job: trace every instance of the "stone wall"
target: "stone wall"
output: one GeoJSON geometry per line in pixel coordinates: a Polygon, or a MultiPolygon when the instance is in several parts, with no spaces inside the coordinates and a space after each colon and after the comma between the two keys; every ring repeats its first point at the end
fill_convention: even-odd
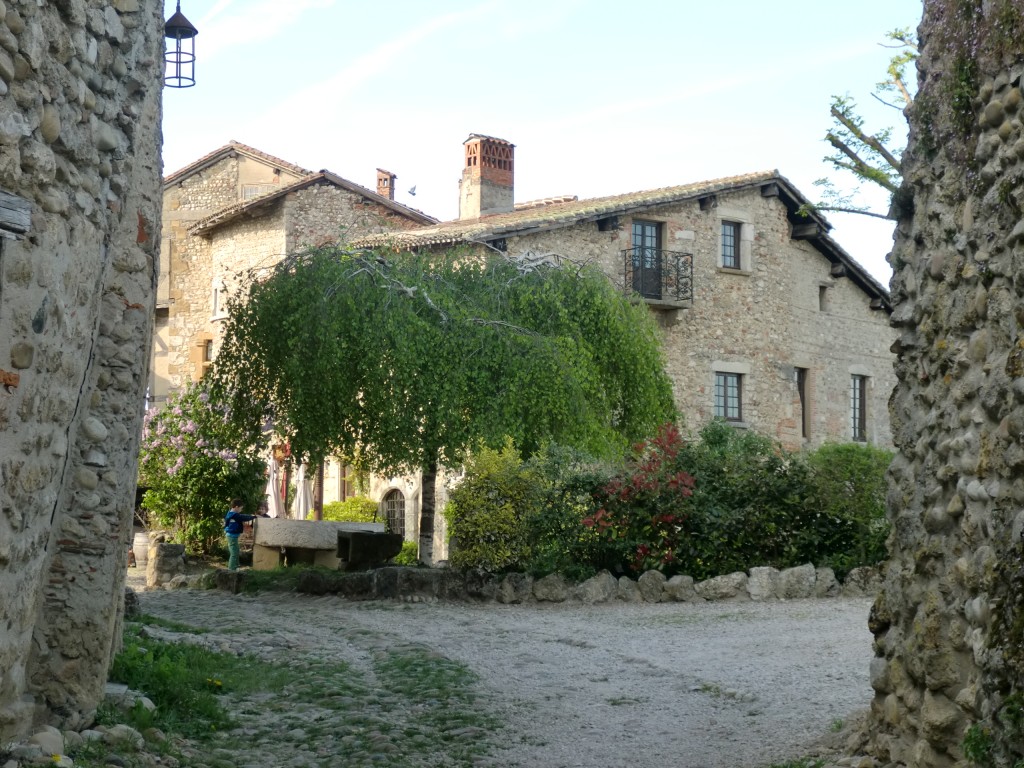
{"type": "Polygon", "coordinates": [[[18,374],[18,383],[0,394],[0,660],[0,741],[27,733],[34,719],[77,727],[88,721],[101,697],[119,620],[134,494],[136,453],[150,333],[160,221],[159,190],[160,174],[159,141],[163,8],[152,0],[69,0],[59,3],[9,0],[0,3],[0,187],[29,201],[32,213],[30,230],[22,240],[0,240],[0,369],[18,374]]]}
{"type": "MultiPolygon", "coordinates": [[[[743,372],[743,422],[792,449],[851,439],[850,383],[852,374],[868,375],[867,432],[869,442],[888,448],[891,444],[887,401],[895,383],[890,347],[895,337],[885,311],[870,309],[870,297],[848,279],[832,277],[828,260],[806,241],[793,240],[786,210],[777,197],[766,197],[757,190],[719,195],[719,206],[703,212],[696,201],[659,208],[641,218],[662,222],[663,249],[693,253],[694,298],[689,308],[657,312],[661,322],[668,373],[673,380],[675,398],[688,427],[697,429],[712,419],[714,371],[743,372]],[[743,270],[730,270],[719,267],[719,235],[722,218],[744,223],[743,270]],[[802,415],[796,381],[796,368],[809,370],[809,439],[802,438],[802,415]]],[[[602,233],[592,223],[508,240],[508,252],[514,255],[528,249],[541,253],[549,251],[596,263],[620,285],[624,279],[623,249],[631,248],[631,222],[624,220],[620,229],[602,233]]]]}
{"type": "MultiPolygon", "coordinates": [[[[975,745],[995,748],[1005,720],[998,714],[1007,694],[1021,691],[1020,677],[1008,673],[1008,664],[1020,662],[1021,646],[1000,633],[998,618],[1020,623],[1019,543],[1024,520],[1024,413],[1021,255],[1024,158],[1023,64],[1018,59],[1024,24],[1016,3],[927,1],[921,30],[920,90],[911,113],[911,136],[904,162],[897,244],[892,256],[898,385],[892,401],[892,420],[898,453],[890,472],[888,514],[893,524],[892,555],[872,617],[876,657],[871,665],[873,750],[881,760],[921,768],[964,764],[964,738],[973,724],[983,723],[975,745]],[[1017,592],[1003,600],[1015,578],[1017,592]]],[[[1022,749],[1019,722],[1007,741],[1015,741],[1018,759],[1022,749]]],[[[993,755],[983,765],[1011,765],[1014,761],[993,755]]]]}

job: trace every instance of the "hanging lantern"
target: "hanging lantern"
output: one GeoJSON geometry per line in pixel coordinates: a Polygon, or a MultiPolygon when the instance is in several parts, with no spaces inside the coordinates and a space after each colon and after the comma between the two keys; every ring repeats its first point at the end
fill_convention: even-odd
{"type": "Polygon", "coordinates": [[[168,43],[165,50],[165,75],[164,82],[167,87],[178,88],[187,88],[195,85],[194,67],[195,63],[195,36],[199,33],[180,11],[180,2],[177,2],[176,11],[165,23],[165,37],[174,43],[168,43]]]}

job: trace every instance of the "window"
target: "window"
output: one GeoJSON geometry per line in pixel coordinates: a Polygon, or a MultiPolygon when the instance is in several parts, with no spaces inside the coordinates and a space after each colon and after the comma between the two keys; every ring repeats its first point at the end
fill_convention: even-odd
{"type": "Polygon", "coordinates": [[[405,536],[405,499],[401,491],[396,489],[388,492],[382,501],[386,526],[386,530],[391,533],[396,533],[405,536]]]}
{"type": "Polygon", "coordinates": [[[227,317],[227,288],[223,278],[219,277],[214,279],[211,288],[211,319],[223,319],[227,317]]]}
{"type": "Polygon", "coordinates": [[[819,288],[819,293],[818,297],[819,309],[820,312],[825,312],[829,311],[829,286],[821,285],[819,288]]]}
{"type": "Polygon", "coordinates": [[[810,439],[810,411],[809,388],[809,369],[803,368],[796,368],[796,382],[797,386],[800,410],[801,434],[803,439],[810,439]]]}
{"type": "Polygon", "coordinates": [[[741,251],[741,236],[742,226],[739,222],[722,220],[721,225],[721,267],[738,270],[742,268],[741,251]]]}
{"type": "Polygon", "coordinates": [[[850,400],[851,408],[852,437],[853,441],[867,442],[867,376],[855,374],[851,376],[850,400]]]}
{"type": "Polygon", "coordinates": [[[657,222],[641,220],[634,220],[632,226],[632,286],[634,291],[647,298],[660,299],[662,294],[661,255],[661,225],[657,222]]]}
{"type": "Polygon", "coordinates": [[[716,372],[715,376],[714,397],[714,416],[731,421],[742,421],[742,378],[741,374],[716,372]]]}
{"type": "Polygon", "coordinates": [[[278,185],[272,184],[242,184],[242,200],[247,201],[275,191],[279,189],[278,185]]]}

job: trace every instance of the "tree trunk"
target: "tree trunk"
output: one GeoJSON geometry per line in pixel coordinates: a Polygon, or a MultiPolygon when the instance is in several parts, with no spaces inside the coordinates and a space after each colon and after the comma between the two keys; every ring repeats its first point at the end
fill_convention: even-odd
{"type": "Polygon", "coordinates": [[[435,458],[422,471],[420,524],[419,529],[419,560],[427,565],[433,565],[433,547],[436,486],[437,470],[437,462],[435,458]]]}

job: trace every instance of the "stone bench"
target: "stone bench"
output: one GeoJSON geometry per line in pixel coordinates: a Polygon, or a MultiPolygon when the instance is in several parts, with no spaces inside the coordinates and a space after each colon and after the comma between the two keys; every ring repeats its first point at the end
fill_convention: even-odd
{"type": "Polygon", "coordinates": [[[397,534],[386,534],[384,523],[365,523],[295,520],[275,518],[257,518],[254,522],[253,570],[272,570],[282,565],[316,565],[332,569],[355,570],[381,564],[401,551],[402,537],[397,534]]]}

